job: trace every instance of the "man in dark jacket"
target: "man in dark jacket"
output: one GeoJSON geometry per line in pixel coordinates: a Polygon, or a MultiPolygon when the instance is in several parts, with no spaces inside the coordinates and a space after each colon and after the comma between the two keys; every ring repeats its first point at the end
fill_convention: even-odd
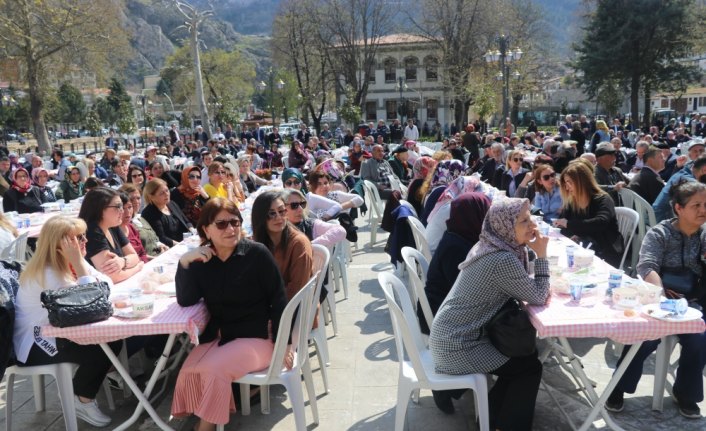
{"type": "Polygon", "coordinates": [[[665,162],[660,149],[656,147],[649,147],[643,156],[644,166],[640,171],[630,182],[628,187],[652,205],[664,186],[664,180],[659,176],[659,172],[663,170],[665,166],[665,162]]]}
{"type": "Polygon", "coordinates": [[[596,157],[597,164],[595,168],[594,175],[596,181],[601,188],[610,194],[615,204],[618,205],[620,201],[618,191],[627,185],[630,181],[621,170],[615,167],[616,159],[616,150],[613,144],[609,143],[600,143],[597,147],[594,153],[596,157]]]}
{"type": "Polygon", "coordinates": [[[407,161],[409,156],[408,149],[403,145],[399,145],[392,153],[392,155],[389,160],[389,163],[394,173],[400,180],[405,185],[409,183],[410,175],[410,170],[407,161]]]}

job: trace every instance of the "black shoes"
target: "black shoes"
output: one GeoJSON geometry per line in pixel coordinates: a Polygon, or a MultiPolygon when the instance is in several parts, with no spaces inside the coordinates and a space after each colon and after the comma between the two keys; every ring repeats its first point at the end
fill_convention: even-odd
{"type": "Polygon", "coordinates": [[[679,401],[677,397],[673,395],[673,400],[678,406],[679,413],[684,417],[690,419],[699,419],[702,417],[698,405],[694,402],[683,401],[679,401]]]}
{"type": "Polygon", "coordinates": [[[434,401],[436,405],[440,410],[446,414],[452,414],[456,411],[452,402],[452,395],[447,391],[432,391],[434,401]]]}
{"type": "Polygon", "coordinates": [[[605,403],[605,409],[611,412],[618,413],[624,410],[624,393],[616,389],[611,394],[605,403]]]}

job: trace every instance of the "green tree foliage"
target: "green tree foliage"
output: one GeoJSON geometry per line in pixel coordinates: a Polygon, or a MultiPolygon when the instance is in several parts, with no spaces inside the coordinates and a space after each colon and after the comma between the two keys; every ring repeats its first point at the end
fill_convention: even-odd
{"type": "Polygon", "coordinates": [[[64,123],[80,124],[85,118],[86,105],[79,90],[68,83],[63,83],[59,88],[57,95],[59,101],[60,113],[60,121],[64,123]]]}
{"type": "Polygon", "coordinates": [[[113,56],[120,58],[128,44],[126,35],[119,19],[122,1],[68,0],[0,0],[0,51],[12,60],[20,62],[23,66],[24,78],[28,91],[31,121],[40,150],[46,153],[51,149],[44,119],[45,94],[49,86],[50,71],[60,76],[79,64],[83,69],[101,72],[109,67],[108,59],[113,56]]]}
{"type": "Polygon", "coordinates": [[[133,107],[130,102],[123,101],[120,105],[118,110],[118,114],[116,124],[119,129],[121,134],[130,134],[136,131],[137,126],[133,107]]]}
{"type": "Polygon", "coordinates": [[[339,108],[339,114],[343,120],[353,128],[355,128],[362,118],[362,110],[359,105],[355,103],[354,94],[355,90],[350,87],[346,89],[346,97],[342,104],[339,108]]]}
{"type": "Polygon", "coordinates": [[[103,124],[112,125],[116,123],[117,119],[117,111],[111,105],[107,98],[102,97],[97,99],[94,105],[98,116],[100,120],[103,124]]]}
{"type": "Polygon", "coordinates": [[[632,118],[638,118],[638,98],[642,90],[645,98],[645,126],[649,126],[650,97],[652,92],[669,85],[673,89],[685,88],[688,83],[698,79],[700,73],[696,67],[681,61],[693,54],[694,43],[702,37],[698,19],[703,24],[703,14],[695,13],[698,9],[695,0],[596,0],[596,9],[588,18],[583,39],[575,48],[578,55],[573,67],[580,72],[579,83],[591,97],[596,97],[604,87],[615,81],[630,91],[631,112],[632,118]]]}
{"type": "Polygon", "coordinates": [[[102,128],[102,126],[96,105],[93,105],[86,115],[86,117],[84,122],[86,129],[90,132],[92,136],[96,136],[102,128]]]}
{"type": "Polygon", "coordinates": [[[113,77],[110,82],[109,87],[110,92],[106,100],[109,106],[113,109],[115,113],[119,112],[121,105],[125,102],[130,103],[131,100],[122,82],[117,79],[118,78],[113,77]]]}

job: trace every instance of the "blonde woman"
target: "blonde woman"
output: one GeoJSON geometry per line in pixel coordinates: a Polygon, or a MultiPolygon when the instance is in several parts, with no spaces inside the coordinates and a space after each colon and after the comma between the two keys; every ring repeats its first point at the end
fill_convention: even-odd
{"type": "MultiPolygon", "coordinates": [[[[18,362],[24,365],[31,366],[70,362],[79,364],[73,379],[74,401],[77,417],[96,427],[106,427],[112,420],[98,408],[95,398],[111,364],[99,345],[79,345],[65,339],[45,338],[35,334],[35,329],[49,324],[47,309],[43,308],[40,299],[41,292],[45,289],[58,289],[102,280],[112,287],[111,280],[89,265],[85,259],[86,251],[86,223],[81,219],[58,216],[49,219],[42,227],[34,256],[28,263],[20,278],[20,287],[18,291],[15,306],[16,312],[13,341],[18,362]]],[[[111,349],[116,353],[120,350],[121,340],[110,344],[111,349]]]]}
{"type": "Polygon", "coordinates": [[[618,229],[618,224],[613,201],[610,196],[598,186],[591,171],[586,162],[578,159],[569,163],[560,176],[560,189],[563,205],[558,219],[554,221],[554,225],[561,228],[563,234],[585,244],[592,243],[597,256],[603,259],[615,267],[619,266],[624,249],[622,236],[618,229]]]}
{"type": "Polygon", "coordinates": [[[238,171],[237,166],[232,163],[228,162],[229,163],[224,163],[224,167],[226,170],[227,183],[230,183],[232,186],[234,202],[237,204],[239,202],[244,202],[248,194],[237,173],[238,171]]]}
{"type": "Polygon", "coordinates": [[[498,167],[495,172],[493,180],[493,185],[498,189],[506,191],[508,196],[514,196],[518,186],[520,185],[528,172],[528,170],[522,166],[524,156],[524,152],[520,150],[514,150],[509,152],[505,166],[498,167]]]}

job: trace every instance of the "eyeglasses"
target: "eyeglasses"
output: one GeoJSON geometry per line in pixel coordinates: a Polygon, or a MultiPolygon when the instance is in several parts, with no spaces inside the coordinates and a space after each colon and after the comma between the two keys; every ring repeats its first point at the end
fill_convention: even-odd
{"type": "Polygon", "coordinates": [[[119,211],[123,211],[124,209],[124,207],[122,203],[119,204],[106,206],[108,207],[105,208],[114,208],[118,210],[119,211]]]}
{"type": "Polygon", "coordinates": [[[269,220],[275,220],[278,216],[281,218],[285,218],[286,214],[286,209],[281,209],[283,210],[273,211],[275,210],[268,211],[267,216],[269,220]]]}
{"type": "Polygon", "coordinates": [[[551,172],[553,173],[543,175],[541,176],[542,180],[546,181],[552,178],[555,178],[555,172],[551,172]]]}
{"type": "Polygon", "coordinates": [[[241,225],[241,221],[238,219],[232,219],[228,220],[217,220],[212,223],[216,226],[217,230],[225,230],[227,227],[229,225],[234,228],[238,229],[241,225]]]}
{"type": "Polygon", "coordinates": [[[226,175],[226,172],[224,171],[218,171],[214,172],[215,175],[219,175],[221,176],[226,175]]]}
{"type": "Polygon", "coordinates": [[[288,205],[292,210],[296,210],[300,208],[305,209],[307,206],[307,201],[303,201],[299,202],[293,202],[288,204],[288,205]]]}
{"type": "Polygon", "coordinates": [[[192,180],[190,179],[196,179],[200,180],[201,178],[201,176],[199,175],[190,175],[189,174],[188,179],[192,180]]]}
{"type": "Polygon", "coordinates": [[[85,233],[83,233],[79,235],[76,235],[76,240],[80,242],[87,242],[87,237],[85,233]]]}
{"type": "Polygon", "coordinates": [[[515,162],[521,162],[524,160],[521,158],[513,158],[512,161],[515,162]]]}
{"type": "Polygon", "coordinates": [[[290,187],[294,185],[301,185],[301,181],[297,180],[288,180],[285,182],[285,186],[290,186],[290,187]]]}

